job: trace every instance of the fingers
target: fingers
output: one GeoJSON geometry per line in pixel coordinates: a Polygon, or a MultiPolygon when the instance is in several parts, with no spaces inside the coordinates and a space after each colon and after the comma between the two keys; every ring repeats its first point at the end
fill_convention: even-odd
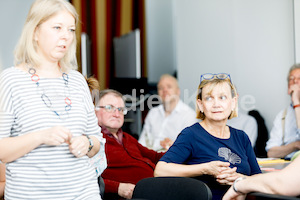
{"type": "Polygon", "coordinates": [[[75,156],[79,158],[80,157],[85,156],[88,152],[89,142],[86,136],[80,136],[78,137],[74,137],[70,139],[70,141],[69,148],[71,153],[75,156]]]}
{"type": "Polygon", "coordinates": [[[223,176],[217,176],[217,177],[216,181],[220,183],[221,184],[232,185],[233,183],[238,177],[237,175],[223,174],[221,175],[223,176]]]}
{"type": "Polygon", "coordinates": [[[127,199],[131,199],[132,197],[133,191],[135,187],[135,185],[130,183],[120,183],[119,185],[118,192],[119,196],[120,196],[127,199]]]}
{"type": "Polygon", "coordinates": [[[245,199],[246,195],[242,195],[235,192],[234,191],[232,187],[226,192],[227,193],[223,196],[222,200],[231,200],[235,199],[236,200],[240,200],[245,199]]]}
{"type": "Polygon", "coordinates": [[[60,129],[61,129],[59,133],[60,133],[60,135],[63,139],[63,143],[66,142],[64,143],[69,143],[70,139],[72,138],[72,134],[71,134],[70,130],[65,127],[60,127],[60,129]]]}
{"type": "Polygon", "coordinates": [[[66,142],[66,144],[71,136],[72,138],[72,135],[69,129],[66,128],[61,126],[57,126],[51,128],[45,129],[39,132],[40,133],[39,136],[40,137],[42,138],[42,143],[48,145],[54,145],[56,146],[66,142]]]}
{"type": "Polygon", "coordinates": [[[230,168],[223,171],[218,175],[216,177],[218,182],[222,184],[232,185],[234,181],[235,181],[237,177],[238,179],[238,174],[236,173],[236,169],[237,169],[235,166],[234,168],[230,168]]]}
{"type": "Polygon", "coordinates": [[[220,167],[225,167],[225,168],[230,166],[230,163],[229,162],[217,161],[212,161],[216,163],[216,165],[218,165],[220,167]]]}
{"type": "Polygon", "coordinates": [[[232,174],[236,172],[237,168],[238,167],[229,168],[231,167],[227,167],[220,173],[223,173],[232,174]]]}

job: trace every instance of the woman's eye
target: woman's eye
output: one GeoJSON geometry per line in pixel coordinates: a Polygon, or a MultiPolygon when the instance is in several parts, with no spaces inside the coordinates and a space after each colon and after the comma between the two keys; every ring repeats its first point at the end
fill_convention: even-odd
{"type": "Polygon", "coordinates": [[[53,28],[59,30],[61,28],[58,26],[56,26],[53,28]]]}
{"type": "Polygon", "coordinates": [[[70,32],[75,32],[75,29],[69,29],[70,32]]]}
{"type": "Polygon", "coordinates": [[[208,101],[212,100],[212,97],[206,97],[205,100],[208,101]]]}
{"type": "Polygon", "coordinates": [[[228,98],[225,96],[221,96],[220,99],[222,100],[226,100],[228,98]]]}

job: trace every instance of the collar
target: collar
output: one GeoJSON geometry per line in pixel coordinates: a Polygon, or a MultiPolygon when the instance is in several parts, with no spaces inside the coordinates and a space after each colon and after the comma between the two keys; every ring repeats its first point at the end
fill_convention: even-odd
{"type": "MultiPolygon", "coordinates": [[[[181,99],[180,98],[172,112],[170,113],[172,114],[176,112],[178,112],[182,109],[183,103],[181,99]]],[[[160,112],[164,115],[162,116],[165,116],[165,111],[162,103],[159,108],[160,112]]]]}
{"type": "Polygon", "coordinates": [[[110,137],[115,139],[119,144],[122,144],[123,138],[123,132],[121,128],[119,128],[116,135],[117,135],[118,139],[114,137],[114,136],[106,127],[102,126],[99,127],[101,127],[101,131],[104,135],[105,134],[110,137]]]}

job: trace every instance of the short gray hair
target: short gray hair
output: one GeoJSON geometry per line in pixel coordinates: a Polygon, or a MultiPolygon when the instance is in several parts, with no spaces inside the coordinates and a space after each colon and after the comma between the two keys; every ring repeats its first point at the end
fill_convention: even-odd
{"type": "Polygon", "coordinates": [[[288,73],[287,80],[289,82],[290,75],[292,71],[296,69],[300,69],[300,63],[296,64],[295,64],[291,66],[288,73]]]}

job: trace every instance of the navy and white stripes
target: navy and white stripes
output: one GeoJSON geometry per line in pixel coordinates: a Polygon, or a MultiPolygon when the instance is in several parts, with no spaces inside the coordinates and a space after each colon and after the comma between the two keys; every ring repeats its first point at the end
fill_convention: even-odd
{"type": "MultiPolygon", "coordinates": [[[[39,82],[41,88],[51,101],[54,110],[60,113],[61,119],[45,105],[41,98],[41,92],[31,78],[31,74],[14,67],[2,71],[0,78],[0,139],[8,137],[20,136],[28,133],[57,126],[63,126],[69,129],[74,137],[84,134],[93,135],[102,138],[95,114],[94,109],[88,87],[84,78],[78,71],[69,71],[69,90],[66,91],[63,78],[41,78],[39,82]],[[72,108],[67,114],[65,111],[65,100],[66,92],[72,103],[72,108]]],[[[68,144],[64,144],[56,146],[41,145],[22,157],[10,163],[6,163],[6,177],[7,181],[5,191],[5,199],[81,199],[100,199],[96,173],[94,168],[90,164],[87,156],[76,158],[69,150],[68,144]]]]}

